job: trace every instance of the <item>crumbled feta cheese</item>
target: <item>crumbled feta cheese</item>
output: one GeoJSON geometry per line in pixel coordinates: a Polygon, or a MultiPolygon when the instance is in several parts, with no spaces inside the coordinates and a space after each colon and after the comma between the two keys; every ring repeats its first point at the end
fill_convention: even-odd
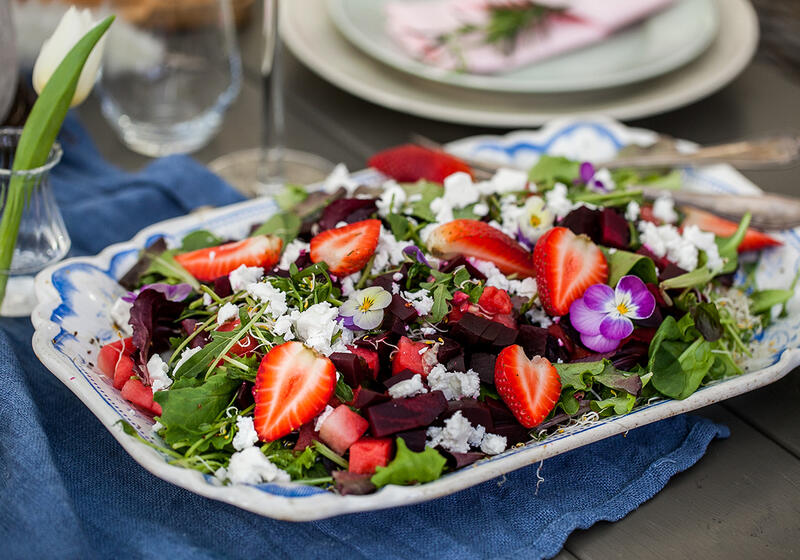
{"type": "Polygon", "coordinates": [[[202,300],[205,307],[210,307],[214,301],[210,294],[204,292],[202,300]]]}
{"type": "Polygon", "coordinates": [[[403,274],[400,272],[395,272],[392,277],[392,278],[394,282],[398,282],[402,280],[403,278],[403,274]]]}
{"type": "Polygon", "coordinates": [[[321,189],[327,193],[335,193],[339,188],[343,188],[347,191],[347,196],[351,196],[353,192],[357,189],[358,183],[351,178],[348,169],[343,163],[339,163],[323,182],[321,189]]]}
{"type": "Polygon", "coordinates": [[[340,281],[343,296],[348,297],[356,291],[355,287],[359,281],[361,277],[361,273],[360,271],[341,278],[340,281]]]}
{"type": "Polygon", "coordinates": [[[500,289],[507,290],[510,288],[510,283],[507,277],[499,270],[495,264],[491,262],[469,257],[466,259],[480,272],[487,278],[486,282],[486,286],[492,286],[500,289]]]}
{"type": "Polygon", "coordinates": [[[159,421],[155,421],[151,428],[152,433],[156,434],[164,427],[159,421]]]}
{"type": "Polygon", "coordinates": [[[639,219],[640,213],[640,205],[635,201],[630,201],[626,208],[625,214],[625,218],[629,221],[634,222],[639,219]]]}
{"type": "Polygon", "coordinates": [[[334,412],[334,408],[330,405],[326,405],[325,409],[316,417],[314,427],[315,432],[319,432],[323,424],[328,417],[334,412]]]}
{"type": "Polygon", "coordinates": [[[246,289],[249,295],[260,302],[269,304],[266,312],[274,318],[278,318],[286,313],[288,309],[286,302],[286,294],[268,282],[260,282],[248,285],[246,289]]]}
{"type": "Polygon", "coordinates": [[[533,297],[537,294],[538,289],[536,281],[534,278],[529,277],[522,280],[510,280],[509,285],[508,292],[513,295],[517,295],[524,298],[529,299],[533,297]]]}
{"type": "Polygon", "coordinates": [[[118,298],[114,303],[110,311],[110,315],[115,324],[124,332],[129,335],[132,331],[130,324],[129,326],[130,312],[132,307],[132,303],[125,301],[121,298],[118,298]]]}
{"type": "Polygon", "coordinates": [[[420,239],[423,243],[427,244],[430,234],[438,227],[443,224],[442,222],[433,222],[425,226],[419,231],[419,235],[420,239]]]}
{"type": "Polygon", "coordinates": [[[445,428],[437,427],[429,427],[426,433],[428,440],[425,446],[432,447],[440,446],[449,451],[459,453],[468,453],[470,448],[469,441],[473,434],[474,429],[468,420],[463,416],[460,410],[445,421],[445,428]]]}
{"type": "Polygon", "coordinates": [[[683,233],[683,238],[694,245],[697,249],[702,251],[706,254],[707,260],[706,264],[711,271],[715,273],[720,272],[724,266],[724,262],[719,253],[719,249],[713,233],[701,231],[696,225],[689,225],[684,228],[683,233]]]}
{"type": "Polygon", "coordinates": [[[430,291],[423,289],[421,289],[415,292],[409,292],[407,291],[403,292],[402,296],[407,302],[411,303],[417,313],[420,317],[424,317],[430,313],[434,304],[434,300],[430,295],[430,291]]]}
{"type": "Polygon", "coordinates": [[[409,196],[408,197],[407,202],[409,203],[413,203],[421,201],[423,199],[423,195],[420,193],[416,193],[409,196]]]}
{"type": "Polygon", "coordinates": [[[425,336],[430,336],[435,334],[438,332],[435,328],[428,326],[422,326],[420,330],[421,330],[421,333],[425,336]]]}
{"type": "Polygon", "coordinates": [[[332,337],[342,328],[336,321],[338,317],[338,309],[327,302],[322,302],[311,306],[300,313],[295,322],[295,331],[298,337],[308,346],[327,356],[334,352],[331,344],[332,337]]]}
{"type": "Polygon", "coordinates": [[[199,347],[190,348],[188,347],[183,350],[178,360],[173,368],[173,377],[177,373],[181,366],[183,366],[191,357],[203,348],[199,347]]]}
{"type": "Polygon", "coordinates": [[[524,171],[516,169],[504,168],[499,168],[489,182],[492,193],[485,194],[504,194],[506,193],[525,190],[528,183],[528,174],[524,171]]]}
{"type": "Polygon", "coordinates": [[[385,217],[391,213],[400,213],[404,205],[407,201],[407,195],[405,190],[398,184],[394,181],[386,181],[383,186],[383,190],[381,195],[375,202],[379,215],[385,217]]]}
{"type": "Polygon", "coordinates": [[[233,484],[258,484],[262,482],[290,482],[290,475],[271,463],[258,447],[249,447],[232,454],[225,476],[233,484]]]}
{"type": "Polygon", "coordinates": [[[399,294],[400,290],[400,285],[396,282],[392,282],[391,287],[391,293],[394,294],[399,294]]]}
{"type": "Polygon", "coordinates": [[[228,302],[223,305],[219,310],[217,316],[217,324],[220,325],[237,318],[239,313],[239,308],[234,303],[228,302]]]}
{"type": "Polygon", "coordinates": [[[239,416],[236,421],[237,431],[233,438],[232,445],[237,451],[241,451],[252,446],[258,442],[258,436],[254,427],[253,418],[248,416],[239,416]]]}
{"type": "Polygon", "coordinates": [[[465,373],[461,372],[448,372],[443,365],[437,364],[429,373],[427,379],[428,384],[432,391],[441,390],[448,401],[464,398],[477,398],[480,394],[480,381],[479,376],[474,370],[469,370],[465,373]]]}
{"type": "Polygon", "coordinates": [[[687,271],[692,271],[697,267],[698,257],[698,248],[690,241],[684,238],[674,226],[667,224],[659,226],[647,221],[641,221],[638,226],[641,233],[641,242],[658,257],[666,257],[678,266],[687,271]]]}
{"type": "Polygon", "coordinates": [[[167,364],[162,360],[161,356],[157,354],[153,354],[147,362],[147,370],[153,392],[159,391],[167,388],[171,385],[173,381],[167,374],[169,368],[167,364]]]}
{"type": "Polygon", "coordinates": [[[678,221],[678,216],[674,208],[674,201],[672,197],[668,195],[658,196],[653,205],[653,216],[657,219],[667,224],[672,224],[678,221]]]}
{"type": "Polygon", "coordinates": [[[279,265],[279,268],[287,270],[301,255],[301,253],[310,251],[310,245],[302,240],[296,239],[287,244],[283,251],[279,265]]]}
{"type": "Polygon", "coordinates": [[[608,192],[615,189],[616,185],[611,175],[611,172],[606,168],[601,168],[595,172],[593,176],[589,181],[587,185],[590,189],[602,192],[608,192]]]}
{"type": "Polygon", "coordinates": [[[409,379],[401,381],[392,386],[387,390],[393,399],[407,398],[418,394],[427,393],[427,389],[423,385],[421,376],[420,374],[416,374],[409,379]]]}
{"type": "Polygon", "coordinates": [[[489,211],[489,207],[486,203],[481,202],[474,204],[472,211],[476,216],[481,217],[488,215],[489,211]]]}
{"type": "Polygon", "coordinates": [[[345,327],[339,321],[338,325],[341,330],[339,336],[332,345],[332,352],[350,352],[348,346],[352,344],[355,338],[355,332],[345,327]]]}
{"type": "Polygon", "coordinates": [[[471,176],[464,172],[458,172],[446,177],[443,184],[444,188],[444,198],[449,207],[461,209],[480,201],[480,193],[473,182],[471,176]]]}
{"type": "Polygon", "coordinates": [[[507,447],[507,440],[506,436],[502,436],[489,433],[490,434],[485,434],[480,445],[480,450],[489,455],[496,455],[504,452],[507,447]]]}
{"type": "Polygon", "coordinates": [[[273,333],[282,337],[286,341],[294,340],[294,335],[292,328],[296,320],[299,316],[301,312],[294,310],[289,314],[283,315],[277,318],[272,329],[273,333]]]}
{"type": "Polygon", "coordinates": [[[472,433],[469,438],[468,442],[471,447],[480,447],[483,439],[485,437],[486,431],[485,427],[480,424],[474,428],[472,433]]]}
{"type": "Polygon", "coordinates": [[[541,327],[546,328],[553,324],[553,321],[542,308],[534,305],[525,314],[527,318],[528,318],[532,325],[541,327]]]}
{"type": "Polygon", "coordinates": [[[411,243],[407,241],[398,241],[391,232],[381,226],[381,231],[376,249],[373,255],[373,259],[372,274],[378,274],[384,270],[389,265],[396,266],[403,262],[404,258],[403,250],[411,243]]]}
{"type": "Polygon", "coordinates": [[[249,267],[245,265],[241,265],[229,274],[229,280],[233,293],[238,292],[245,289],[247,285],[257,282],[264,274],[264,269],[260,267],[249,267]]]}
{"type": "Polygon", "coordinates": [[[567,195],[567,187],[562,183],[555,183],[552,189],[545,193],[545,199],[548,210],[559,219],[560,219],[567,215],[574,207],[574,205],[567,195]]]}

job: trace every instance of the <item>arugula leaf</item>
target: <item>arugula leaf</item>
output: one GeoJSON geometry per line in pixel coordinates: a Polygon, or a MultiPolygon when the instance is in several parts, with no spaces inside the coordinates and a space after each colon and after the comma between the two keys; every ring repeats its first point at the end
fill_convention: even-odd
{"type": "Polygon", "coordinates": [[[335,388],[335,397],[340,401],[344,403],[350,402],[354,399],[354,394],[352,388],[344,382],[343,378],[339,378],[336,383],[335,388]]]}
{"type": "Polygon", "coordinates": [[[149,266],[142,276],[154,274],[162,276],[165,280],[177,283],[186,283],[192,286],[193,290],[200,291],[200,283],[181,265],[173,258],[177,251],[169,250],[156,254],[149,253],[149,249],[144,249],[144,255],[151,259],[149,266]]]}
{"type": "Polygon", "coordinates": [[[437,323],[443,320],[449,310],[448,301],[453,299],[453,296],[445,285],[441,284],[434,289],[433,295],[434,303],[430,313],[430,321],[433,323],[437,323]]]}
{"type": "Polygon", "coordinates": [[[633,275],[638,277],[646,283],[658,284],[658,277],[654,262],[648,257],[627,251],[617,250],[618,251],[606,254],[609,271],[608,286],[615,287],[621,278],[626,275],[633,275]]]}
{"type": "Polygon", "coordinates": [[[411,225],[407,218],[401,215],[393,213],[386,215],[386,219],[395,238],[400,241],[404,241],[410,238],[409,232],[411,231],[411,225]]]}
{"type": "Polygon", "coordinates": [[[218,246],[223,243],[222,239],[213,233],[206,230],[197,230],[186,235],[182,240],[180,252],[188,252],[206,248],[218,246]]]}
{"type": "Polygon", "coordinates": [[[213,331],[211,335],[212,340],[208,343],[200,350],[187,359],[173,375],[176,379],[197,377],[203,373],[213,361],[217,359],[219,354],[231,340],[239,336],[242,326],[231,331],[225,332],[213,331]]]}
{"type": "Polygon", "coordinates": [[[547,188],[551,188],[556,182],[560,182],[570,185],[573,181],[579,177],[580,163],[560,156],[550,156],[543,153],[537,162],[529,172],[529,180],[537,185],[540,190],[547,188]]]}
{"type": "Polygon", "coordinates": [[[396,441],[397,451],[395,458],[385,467],[377,467],[376,472],[371,478],[372,483],[378,488],[391,484],[403,485],[408,484],[429,482],[438,479],[441,475],[447,461],[439,452],[432,448],[427,448],[422,452],[414,452],[409,450],[403,439],[398,437],[396,441]]]}
{"type": "Polygon", "coordinates": [[[435,221],[435,215],[430,207],[430,203],[435,199],[443,196],[444,192],[443,187],[436,183],[421,180],[416,183],[401,185],[406,192],[407,197],[418,196],[422,198],[410,204],[408,213],[413,216],[426,221],[431,222],[435,221]]]}
{"type": "Polygon", "coordinates": [[[165,391],[159,391],[154,394],[154,400],[162,406],[162,412],[159,421],[165,426],[166,430],[164,438],[167,444],[171,445],[188,440],[192,440],[197,436],[201,426],[213,422],[217,417],[230,403],[234,393],[238,388],[241,382],[229,378],[223,374],[215,374],[202,384],[194,387],[187,387],[171,388],[165,391]]]}
{"type": "Polygon", "coordinates": [[[284,248],[292,241],[296,238],[301,226],[301,221],[299,217],[293,214],[283,212],[277,213],[272,216],[251,234],[251,237],[262,235],[274,235],[282,239],[284,248]]]}
{"type": "Polygon", "coordinates": [[[774,306],[782,304],[790,300],[794,294],[793,290],[770,289],[753,292],[750,296],[750,312],[755,315],[769,312],[774,306]]]}

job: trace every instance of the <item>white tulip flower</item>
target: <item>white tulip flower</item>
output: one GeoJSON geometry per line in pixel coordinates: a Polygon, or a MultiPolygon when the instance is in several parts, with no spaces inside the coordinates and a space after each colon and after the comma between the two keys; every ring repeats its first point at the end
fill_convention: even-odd
{"type": "MultiPolygon", "coordinates": [[[[100,22],[93,19],[90,10],[86,9],[78,11],[73,5],[63,16],[51,37],[44,42],[33,69],[33,86],[37,93],[41,93],[58,66],[70,50],[82,37],[100,22]]],[[[96,80],[105,44],[106,37],[103,36],[92,51],[83,68],[70,106],[73,107],[83,102],[89,94],[96,80]]]]}

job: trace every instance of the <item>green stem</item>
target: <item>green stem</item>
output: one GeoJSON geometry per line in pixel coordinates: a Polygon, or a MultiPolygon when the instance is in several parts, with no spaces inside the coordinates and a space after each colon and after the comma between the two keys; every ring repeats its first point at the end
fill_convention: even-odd
{"type": "Polygon", "coordinates": [[[342,457],[325,445],[318,441],[315,441],[313,444],[319,453],[341,467],[346,469],[349,467],[349,463],[342,457]]]}

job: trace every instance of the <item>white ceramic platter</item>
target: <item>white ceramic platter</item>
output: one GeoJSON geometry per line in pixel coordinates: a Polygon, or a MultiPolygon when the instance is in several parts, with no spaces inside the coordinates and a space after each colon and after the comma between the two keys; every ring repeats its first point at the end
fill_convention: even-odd
{"type": "Polygon", "coordinates": [[[718,19],[714,0],[680,0],[669,8],[595,45],[523,68],[494,75],[481,75],[443,70],[415,60],[402,50],[386,32],[385,7],[390,0],[327,0],[329,15],[342,35],[365,53],[396,69],[437,82],[473,89],[510,92],[537,93],[578,91],[620,86],[658,76],[682,66],[700,55],[712,42],[717,31],[718,19]]]}
{"type": "MultiPolygon", "coordinates": [[[[158,223],[140,232],[132,241],[111,246],[96,256],[66,260],[41,272],[35,280],[39,304],[32,317],[35,330],[32,346],[40,360],[86,404],[133,458],[154,475],[196,493],[269,517],[295,521],[313,520],[351,512],[369,511],[426,501],[461,490],[519,468],[642,425],[705,406],[774,382],[800,364],[800,296],[790,301],[790,317],[777,322],[762,334],[765,351],[750,365],[751,372],[704,387],[685,400],[653,402],[624,416],[584,425],[538,442],[515,448],[427,484],[407,487],[389,486],[368,496],[341,496],[316,488],[291,483],[223,486],[199,472],[168,465],[163,455],[124,434],[116,423],[122,418],[131,424],[143,438],[156,442],[151,418],[134,410],[111,385],[110,381],[93,366],[99,345],[117,338],[108,313],[114,300],[125,291],[115,282],[135,261],[139,250],[161,234],[174,242],[193,229],[206,228],[224,237],[243,237],[253,224],[262,222],[277,209],[272,199],[259,199],[158,223]]],[[[633,143],[647,144],[655,138],[652,132],[628,128],[607,119],[557,121],[538,131],[518,132],[505,136],[487,136],[465,139],[449,146],[456,153],[528,165],[542,152],[598,160],[611,158],[621,146],[633,143]]],[[[758,276],[759,288],[787,287],[800,263],[800,229],[777,234],[785,245],[763,253],[758,276]]],[[[721,166],[686,172],[686,183],[693,189],[730,192],[760,192],[749,182],[730,167],[721,166]]],[[[381,184],[383,177],[374,170],[365,170],[353,175],[364,184],[381,184]]]]}
{"type": "Polygon", "coordinates": [[[482,91],[435,82],[393,68],[364,53],[339,33],[325,8],[324,0],[294,0],[284,4],[281,30],[283,39],[292,51],[306,66],[329,82],[361,98],[395,110],[437,120],[484,126],[512,128],[538,126],[557,117],[602,114],[621,119],[634,119],[664,112],[697,101],[726,85],[745,68],[755,51],[758,40],[758,23],[754,10],[747,0],[713,0],[719,20],[719,32],[702,55],[675,71],[622,87],[582,92],[539,94],[482,91]]]}

